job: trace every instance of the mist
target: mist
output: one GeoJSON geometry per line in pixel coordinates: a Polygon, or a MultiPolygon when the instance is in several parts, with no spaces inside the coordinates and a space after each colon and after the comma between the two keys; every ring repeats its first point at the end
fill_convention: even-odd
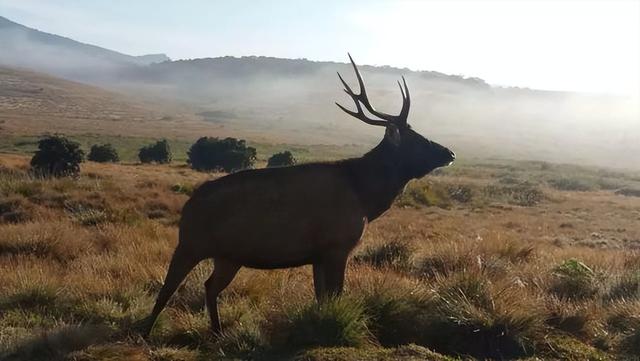
{"type": "MultiPolygon", "coordinates": [[[[358,87],[350,64],[255,56],[209,58],[172,61],[163,55],[133,56],[30,29],[0,17],[0,65],[30,69],[101,87],[127,95],[131,100],[147,102],[149,108],[156,109],[159,104],[171,104],[182,110],[179,114],[163,109],[168,118],[179,119],[186,114],[200,124],[204,135],[215,135],[220,126],[238,129],[238,138],[250,134],[268,134],[272,141],[296,144],[363,144],[369,146],[378,142],[384,130],[365,124],[345,114],[334,105],[336,101],[353,110],[352,100],[344,94],[336,73],[340,72],[353,88],[358,87]]],[[[637,97],[536,90],[524,88],[492,86],[480,78],[446,74],[434,71],[414,71],[386,66],[373,67],[362,64],[361,68],[373,105],[390,114],[400,110],[401,96],[396,82],[405,75],[413,102],[408,122],[429,139],[449,145],[462,159],[486,158],[523,159],[638,169],[637,156],[640,152],[640,107],[637,97]]],[[[180,126],[173,133],[162,136],[181,136],[180,126]]]]}
{"type": "MultiPolygon", "coordinates": [[[[477,78],[467,78],[434,72],[414,72],[407,69],[361,66],[373,106],[389,113],[399,112],[402,99],[396,82],[404,75],[411,91],[412,104],[409,123],[428,138],[451,145],[461,156],[537,160],[628,168],[638,168],[634,155],[640,154],[640,113],[637,99],[621,96],[543,91],[521,88],[494,87],[477,78]]],[[[367,125],[345,114],[333,104],[337,101],[354,110],[352,100],[344,94],[336,73],[340,72],[355,90],[357,85],[351,66],[347,64],[257,57],[226,57],[162,63],[128,70],[107,85],[119,91],[188,104],[206,122],[217,124],[242,124],[253,129],[299,135],[288,140],[295,143],[315,143],[346,144],[362,142],[375,143],[383,131],[367,125]]]]}

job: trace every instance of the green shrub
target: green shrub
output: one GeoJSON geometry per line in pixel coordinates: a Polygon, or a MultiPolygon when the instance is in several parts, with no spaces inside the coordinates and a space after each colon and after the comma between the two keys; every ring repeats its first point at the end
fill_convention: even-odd
{"type": "Polygon", "coordinates": [[[248,147],[245,141],[232,138],[219,139],[212,137],[200,137],[191,147],[188,151],[188,162],[192,168],[201,171],[222,170],[226,172],[231,172],[252,167],[256,159],[256,149],[252,147],[248,147]]]}
{"type": "Polygon", "coordinates": [[[553,275],[554,279],[551,285],[550,291],[558,296],[562,298],[577,299],[583,299],[592,297],[598,292],[597,281],[595,272],[585,264],[575,259],[570,259],[557,266],[553,271],[553,275]]]}
{"type": "Polygon", "coordinates": [[[313,303],[293,312],[289,317],[290,321],[288,344],[294,347],[327,346],[362,346],[370,342],[370,333],[367,327],[367,321],[364,310],[363,304],[359,301],[345,297],[337,297],[318,303],[313,303]]]}
{"type": "Polygon", "coordinates": [[[295,165],[297,162],[293,155],[290,151],[284,151],[277,153],[273,154],[268,160],[267,167],[279,167],[295,165]]]}
{"type": "Polygon", "coordinates": [[[84,159],[84,153],[80,148],[80,144],[59,135],[54,135],[43,138],[38,141],[38,148],[31,160],[30,164],[35,173],[39,175],[60,177],[61,176],[77,176],[80,171],[80,164],[84,159]]]}
{"type": "Polygon", "coordinates": [[[88,160],[96,162],[104,163],[109,162],[119,162],[119,157],[116,149],[109,143],[100,145],[96,144],[91,147],[90,152],[88,156],[88,160]]]}
{"type": "Polygon", "coordinates": [[[403,194],[399,198],[397,202],[399,206],[434,206],[442,208],[447,208],[451,205],[451,201],[447,187],[439,183],[416,182],[409,185],[403,194]]]}
{"type": "Polygon", "coordinates": [[[152,144],[142,147],[139,151],[138,156],[141,163],[150,163],[154,162],[156,163],[163,164],[170,163],[172,159],[172,155],[170,147],[168,141],[164,139],[152,144]]]}

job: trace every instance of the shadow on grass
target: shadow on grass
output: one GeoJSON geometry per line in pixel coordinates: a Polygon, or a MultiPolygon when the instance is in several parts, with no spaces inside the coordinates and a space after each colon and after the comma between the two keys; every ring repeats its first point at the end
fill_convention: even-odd
{"type": "Polygon", "coordinates": [[[103,325],[81,325],[79,326],[67,326],[49,331],[44,331],[40,334],[32,337],[18,344],[12,352],[6,355],[0,355],[0,359],[7,361],[28,360],[64,360],[68,354],[84,349],[90,346],[108,342],[112,333],[111,329],[103,325]]]}

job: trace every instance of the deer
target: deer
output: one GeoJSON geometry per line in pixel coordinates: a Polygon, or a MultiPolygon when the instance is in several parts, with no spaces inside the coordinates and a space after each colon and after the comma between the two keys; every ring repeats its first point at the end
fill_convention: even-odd
{"type": "Polygon", "coordinates": [[[348,54],[359,85],[359,92],[355,93],[338,72],[338,76],[347,95],[354,101],[356,110],[352,111],[336,102],[337,106],[345,112],[369,125],[384,127],[386,132],[379,144],[361,157],[329,162],[316,162],[285,167],[244,170],[205,182],[195,190],[182,209],[178,241],[165,278],[150,316],[143,320],[143,334],[148,336],[157,318],[181,283],[197,264],[206,259],[213,259],[214,267],[211,275],[205,282],[205,302],[210,318],[211,331],[218,335],[221,331],[217,300],[222,291],[229,285],[242,267],[257,269],[278,269],[312,265],[314,296],[318,302],[342,293],[348,256],[359,243],[368,223],[377,219],[391,207],[394,200],[411,180],[422,177],[437,168],[449,165],[455,160],[455,154],[444,146],[429,140],[414,131],[407,121],[411,104],[409,91],[404,75],[398,83],[402,97],[402,106],[398,116],[377,111],[370,103],[363,79],[353,58],[348,54]]]}

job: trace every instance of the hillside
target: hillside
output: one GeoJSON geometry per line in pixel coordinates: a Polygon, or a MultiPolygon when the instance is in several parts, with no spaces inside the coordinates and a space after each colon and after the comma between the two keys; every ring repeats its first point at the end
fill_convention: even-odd
{"type": "Polygon", "coordinates": [[[127,131],[132,127],[143,129],[151,123],[155,124],[162,123],[164,115],[150,105],[134,101],[122,95],[91,86],[24,70],[0,67],[0,128],[3,134],[39,134],[44,132],[79,133],[89,132],[98,133],[119,134],[137,133],[127,131]]]}
{"type": "MultiPolygon", "coordinates": [[[[637,102],[622,97],[489,86],[481,79],[389,67],[360,66],[372,101],[377,108],[391,113],[399,111],[401,98],[396,83],[401,75],[405,75],[411,91],[412,103],[410,123],[428,137],[452,146],[462,156],[471,156],[543,160],[556,162],[590,164],[620,167],[638,167],[637,163],[627,154],[640,154],[640,109],[637,102]]],[[[230,124],[263,131],[299,132],[302,142],[308,137],[322,136],[337,144],[370,141],[380,135],[380,131],[364,125],[341,112],[334,104],[336,100],[351,108],[352,102],[342,91],[336,72],[340,72],[348,82],[356,86],[353,71],[349,64],[260,57],[223,57],[166,62],[143,67],[127,69],[109,85],[121,91],[176,100],[192,106],[204,120],[216,124],[230,124]]]]}
{"type": "Polygon", "coordinates": [[[101,137],[114,141],[113,136],[120,138],[126,143],[137,143],[143,140],[136,138],[161,138],[180,139],[180,143],[189,144],[202,135],[223,137],[230,136],[250,138],[253,142],[271,143],[323,143],[331,142],[329,136],[324,138],[320,135],[297,137],[297,130],[285,132],[279,129],[254,128],[241,122],[226,124],[217,124],[208,120],[209,113],[202,113],[192,106],[169,99],[157,98],[135,94],[127,95],[102,88],[23,69],[0,67],[0,134],[3,138],[1,143],[26,141],[25,136],[29,136],[55,132],[76,135],[88,135],[95,140],[101,137]]]}
{"type": "Polygon", "coordinates": [[[155,54],[139,56],[132,56],[96,46],[79,42],[68,38],[30,28],[0,16],[0,58],[0,65],[25,67],[75,79],[97,79],[102,77],[101,72],[111,72],[123,67],[135,65],[143,65],[170,60],[165,54],[155,54]]]}
{"type": "MultiPolygon", "coordinates": [[[[3,106],[0,111],[6,119],[22,119],[19,125],[2,125],[7,129],[28,132],[46,129],[79,133],[88,132],[193,139],[200,136],[233,136],[268,143],[343,145],[347,144],[372,145],[378,140],[383,130],[367,126],[343,113],[333,104],[336,100],[351,108],[351,101],[342,91],[335,72],[340,72],[350,84],[355,84],[351,65],[343,63],[261,57],[225,57],[170,61],[161,55],[135,57],[34,30],[0,17],[0,44],[3,48],[0,61],[104,88],[123,95],[110,94],[103,99],[108,105],[101,105],[97,90],[76,92],[81,96],[96,95],[91,102],[78,101],[86,106],[82,111],[65,95],[56,98],[57,86],[44,94],[27,89],[18,97],[12,96],[13,106],[3,106]],[[128,113],[112,105],[115,97],[127,103],[143,104],[141,112],[128,113]],[[33,105],[15,107],[19,99],[36,99],[42,111],[31,109],[33,105]],[[151,127],[138,125],[144,117],[159,120],[151,127]],[[135,124],[122,126],[131,119],[135,124]],[[80,118],[94,121],[77,122],[80,118]]],[[[636,100],[623,97],[490,86],[481,79],[435,72],[362,65],[362,69],[372,101],[377,108],[392,113],[399,109],[400,96],[395,83],[402,74],[406,77],[412,96],[410,124],[427,137],[447,145],[463,158],[527,159],[636,169],[640,166],[632,154],[640,154],[640,106],[636,100]]]]}

